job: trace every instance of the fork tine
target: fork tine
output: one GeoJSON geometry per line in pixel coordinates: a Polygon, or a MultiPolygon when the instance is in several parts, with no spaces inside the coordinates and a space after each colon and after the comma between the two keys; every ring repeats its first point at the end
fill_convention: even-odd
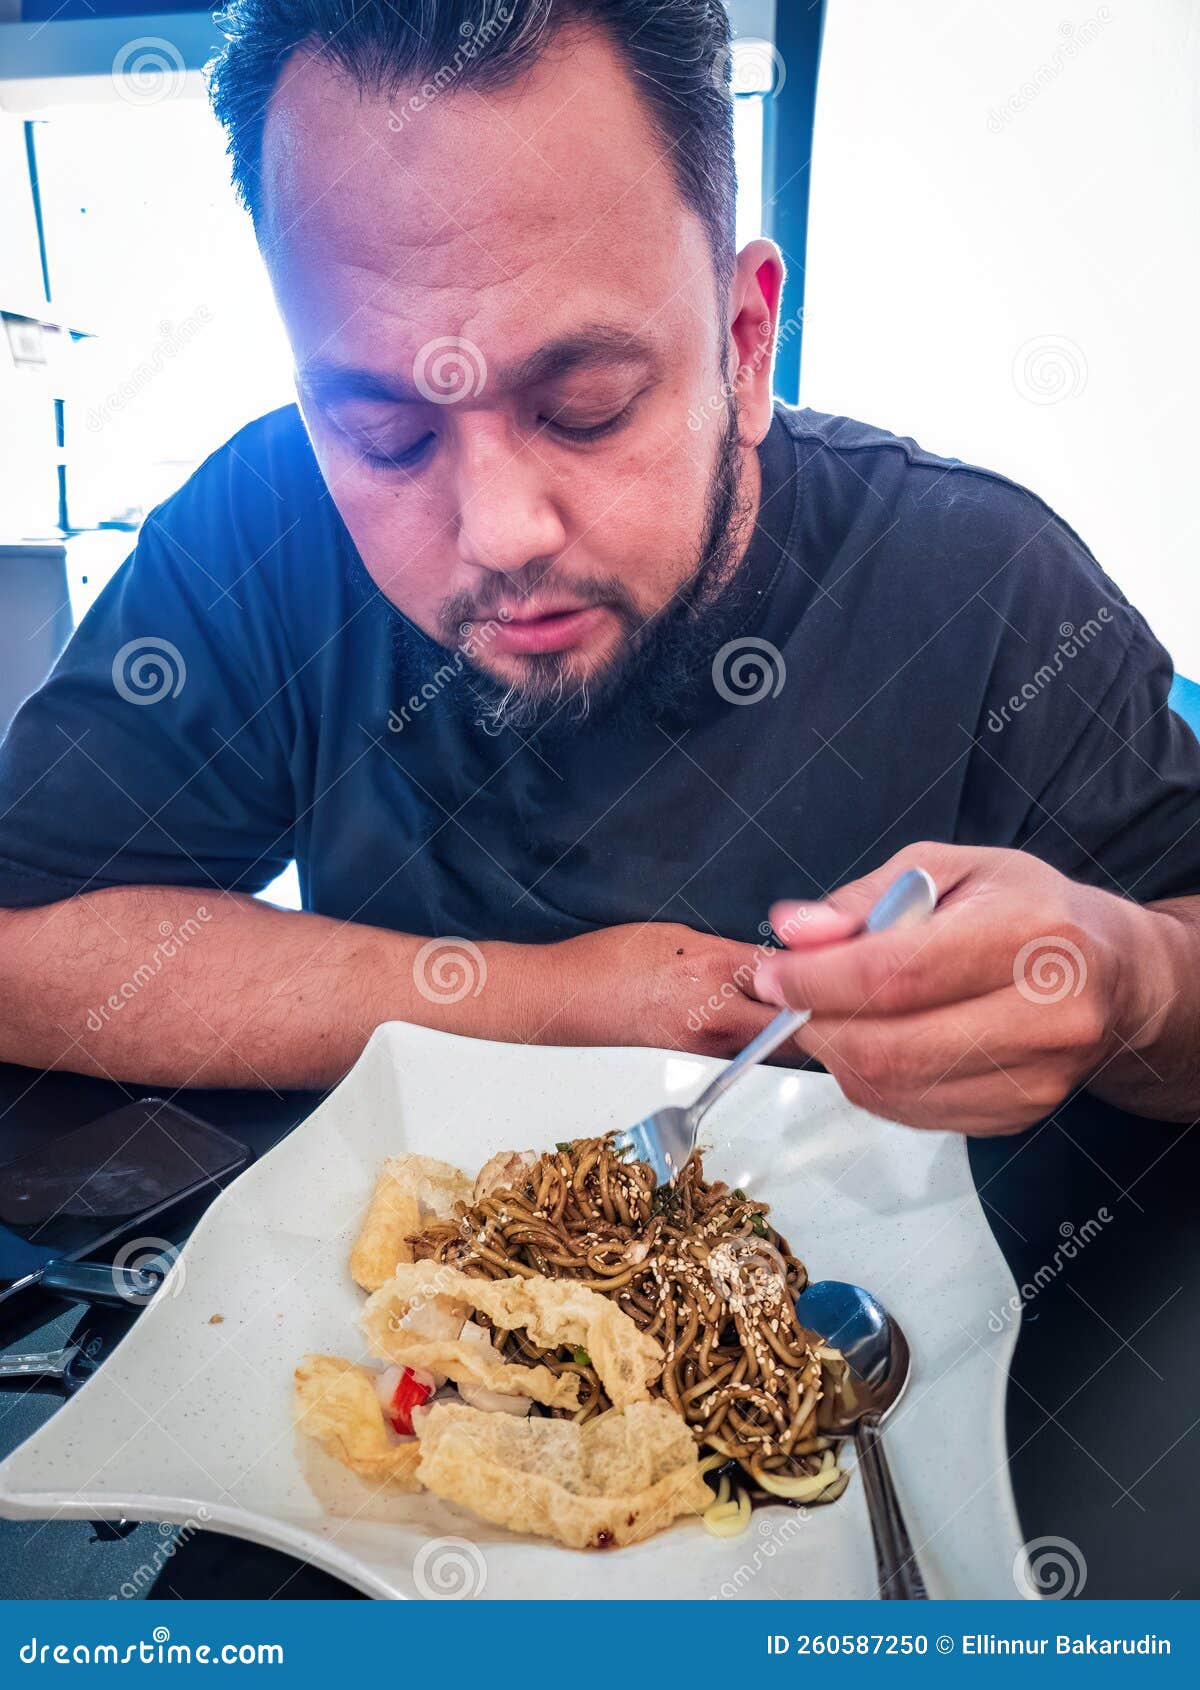
{"type": "Polygon", "coordinates": [[[628,1154],[633,1160],[650,1164],[654,1170],[657,1185],[666,1184],[672,1171],[664,1155],[658,1134],[653,1129],[650,1121],[642,1121],[625,1130],[614,1135],[614,1146],[619,1154],[628,1154]]]}

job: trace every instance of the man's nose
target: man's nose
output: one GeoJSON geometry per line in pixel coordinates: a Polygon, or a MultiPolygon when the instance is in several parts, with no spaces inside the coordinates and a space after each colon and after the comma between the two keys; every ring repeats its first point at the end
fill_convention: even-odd
{"type": "Polygon", "coordinates": [[[520,570],[534,558],[555,556],[564,548],[567,535],[547,488],[547,472],[534,451],[514,441],[511,432],[488,418],[484,424],[461,429],[457,445],[455,474],[459,555],[464,563],[484,570],[509,574],[520,570]]]}

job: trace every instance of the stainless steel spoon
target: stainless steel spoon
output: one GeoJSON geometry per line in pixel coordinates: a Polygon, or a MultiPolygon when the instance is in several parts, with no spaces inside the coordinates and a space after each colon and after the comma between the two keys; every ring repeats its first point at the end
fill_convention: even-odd
{"type": "Polygon", "coordinates": [[[873,1295],[857,1285],[828,1280],[813,1284],[797,1297],[795,1305],[800,1322],[845,1356],[851,1372],[855,1400],[853,1410],[829,1429],[832,1433],[853,1438],[872,1525],[880,1599],[927,1599],[927,1593],[883,1450],[881,1424],[902,1395],[910,1372],[910,1348],[900,1327],[873,1295]]]}
{"type": "Polygon", "coordinates": [[[41,1386],[52,1388],[69,1397],[87,1382],[129,1329],[137,1309],[124,1301],[119,1307],[89,1307],[63,1346],[55,1351],[0,1355],[0,1391],[11,1389],[24,1390],[41,1386]]]}
{"type": "Polygon", "coordinates": [[[25,1388],[35,1385],[53,1386],[66,1396],[74,1394],[96,1370],[96,1363],[86,1348],[72,1342],[56,1351],[0,1356],[0,1388],[25,1388]]]}
{"type": "MultiPolygon", "coordinates": [[[[654,1169],[658,1187],[670,1183],[694,1151],[701,1118],[750,1068],[765,1060],[810,1018],[811,1011],[786,1009],[782,1011],[720,1072],[689,1106],[667,1106],[658,1110],[613,1138],[617,1152],[628,1152],[634,1160],[648,1162],[654,1169]]],[[[918,868],[903,872],[867,914],[861,931],[872,932],[909,925],[926,919],[936,906],[938,893],[929,873],[918,868]]]]}

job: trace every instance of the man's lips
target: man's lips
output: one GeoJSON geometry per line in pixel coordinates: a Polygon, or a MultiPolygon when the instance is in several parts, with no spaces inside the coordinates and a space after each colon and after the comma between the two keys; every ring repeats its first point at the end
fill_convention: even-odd
{"type": "Polygon", "coordinates": [[[563,651],[583,643],[595,629],[606,608],[602,604],[592,604],[583,606],[523,605],[518,612],[501,612],[486,620],[488,649],[515,654],[533,654],[563,651]]]}

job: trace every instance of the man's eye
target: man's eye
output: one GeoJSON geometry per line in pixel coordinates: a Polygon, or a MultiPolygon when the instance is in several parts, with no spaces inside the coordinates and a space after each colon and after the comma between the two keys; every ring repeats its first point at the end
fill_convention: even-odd
{"type": "Polygon", "coordinates": [[[436,437],[432,432],[427,432],[415,440],[393,443],[385,438],[369,437],[354,434],[348,435],[348,444],[363,462],[375,469],[387,469],[406,470],[414,467],[425,455],[436,437]]]}
{"type": "Polygon", "coordinates": [[[569,413],[562,411],[540,418],[539,423],[561,437],[572,441],[583,442],[599,439],[617,430],[629,416],[632,406],[627,404],[617,413],[599,422],[580,423],[571,420],[569,413]]]}

